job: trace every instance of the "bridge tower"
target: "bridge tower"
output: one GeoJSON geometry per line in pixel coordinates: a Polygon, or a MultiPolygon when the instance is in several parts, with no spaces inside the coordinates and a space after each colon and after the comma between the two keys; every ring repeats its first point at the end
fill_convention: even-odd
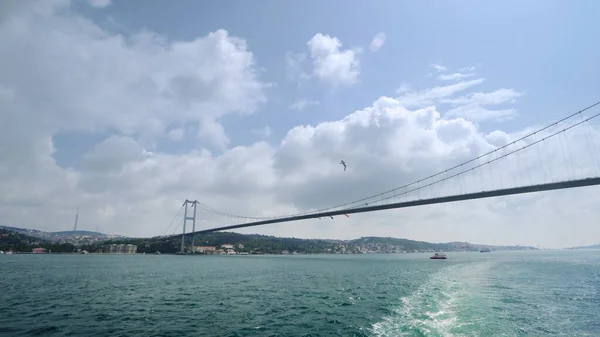
{"type": "Polygon", "coordinates": [[[78,206],[76,215],[75,220],[74,227],[73,231],[77,231],[78,219],[79,212],[79,208],[78,206]]]}
{"type": "MultiPolygon", "coordinates": [[[[196,200],[192,201],[186,199],[184,203],[185,207],[183,229],[181,245],[181,254],[184,254],[185,242],[184,244],[186,229],[186,224],[188,220],[192,220],[192,232],[195,232],[196,214],[196,210],[198,202],[196,200]],[[193,208],[193,216],[187,216],[191,212],[190,208],[193,208]]],[[[193,253],[195,236],[193,234],[192,239],[192,251],[193,253]]]]}

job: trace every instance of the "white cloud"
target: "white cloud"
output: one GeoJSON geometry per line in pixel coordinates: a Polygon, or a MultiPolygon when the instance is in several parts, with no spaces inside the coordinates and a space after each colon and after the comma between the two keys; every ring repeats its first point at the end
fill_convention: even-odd
{"type": "Polygon", "coordinates": [[[420,91],[410,91],[410,86],[404,82],[396,92],[401,96],[397,98],[403,106],[418,108],[436,104],[450,104],[454,107],[445,112],[445,116],[450,117],[461,117],[477,122],[489,120],[503,121],[515,118],[518,114],[516,108],[505,108],[493,110],[485,107],[492,105],[499,105],[505,103],[515,103],[517,98],[524,95],[516,90],[505,88],[486,93],[480,92],[470,93],[464,96],[454,97],[454,95],[484,82],[484,79],[480,78],[467,81],[463,81],[448,85],[424,89],[420,91]]]}
{"type": "Polygon", "coordinates": [[[225,149],[230,142],[230,140],[221,124],[211,119],[204,119],[198,132],[198,137],[206,142],[210,142],[214,143],[217,147],[221,149],[225,149]]]}
{"type": "MultiPolygon", "coordinates": [[[[143,142],[145,147],[153,144],[157,138],[162,137],[170,124],[186,122],[198,125],[203,139],[221,146],[227,143],[227,138],[217,119],[231,113],[250,114],[266,100],[262,89],[267,86],[257,79],[252,53],[248,51],[245,41],[220,30],[190,41],[172,41],[148,31],[125,36],[111,34],[80,15],[60,10],[70,5],[68,1],[31,1],[4,5],[0,25],[0,42],[3,46],[0,58],[0,70],[2,74],[0,140],[0,153],[3,159],[0,165],[0,184],[7,207],[35,199],[51,208],[57,204],[58,215],[74,203],[85,202],[87,194],[76,186],[88,186],[90,181],[109,182],[118,181],[118,170],[103,174],[94,169],[103,163],[86,155],[89,170],[81,172],[62,169],[55,164],[52,137],[61,131],[114,131],[133,142],[143,142]],[[18,185],[27,190],[16,195],[18,185]]],[[[57,226],[61,221],[48,223],[41,221],[37,225],[57,226]]],[[[141,179],[134,179],[123,185],[133,184],[141,179]]]]}
{"type": "Polygon", "coordinates": [[[474,66],[470,66],[468,67],[464,67],[459,69],[459,72],[464,73],[471,73],[473,72],[478,68],[474,66]]]}
{"type": "Polygon", "coordinates": [[[443,86],[439,86],[422,90],[417,92],[406,92],[398,98],[402,105],[409,107],[422,107],[434,104],[441,99],[452,96],[456,93],[463,91],[471,87],[484,82],[484,79],[480,78],[475,80],[459,82],[451,85],[443,86]]]}
{"type": "Polygon", "coordinates": [[[379,50],[384,44],[386,40],[386,34],[383,32],[379,32],[381,33],[376,34],[372,40],[370,44],[370,50],[373,52],[375,52],[379,50]]]}
{"type": "Polygon", "coordinates": [[[357,55],[360,51],[347,49],[341,50],[342,44],[340,40],[334,37],[317,33],[312,39],[307,42],[310,50],[310,55],[313,61],[314,73],[320,79],[334,85],[350,85],[358,82],[359,70],[359,62],[357,55]]]}
{"type": "Polygon", "coordinates": [[[299,53],[287,52],[285,56],[286,68],[287,73],[288,77],[292,80],[307,80],[311,76],[302,69],[302,63],[307,59],[307,55],[303,53],[299,53]]]}
{"type": "Polygon", "coordinates": [[[311,106],[315,106],[320,104],[320,102],[315,100],[300,99],[292,104],[289,108],[300,111],[304,110],[309,107],[311,106]]]}
{"type": "Polygon", "coordinates": [[[343,50],[341,41],[337,38],[329,35],[325,35],[321,33],[317,33],[307,42],[312,62],[312,72],[309,74],[302,69],[302,63],[307,59],[307,55],[303,53],[296,53],[290,52],[286,53],[286,67],[288,75],[291,79],[304,80],[314,77],[334,87],[345,85],[351,85],[357,83],[360,72],[360,63],[357,56],[363,51],[358,48],[353,50],[349,49],[343,50]]]}
{"type": "Polygon", "coordinates": [[[257,129],[253,129],[252,132],[253,133],[260,136],[264,138],[269,138],[272,134],[272,130],[269,126],[265,126],[265,127],[257,129]]]}
{"type": "Polygon", "coordinates": [[[244,114],[251,113],[266,100],[263,90],[267,85],[258,81],[252,53],[248,51],[245,40],[230,36],[224,29],[190,41],[171,41],[152,32],[144,31],[125,37],[108,33],[87,19],[54,11],[52,4],[66,6],[62,3],[39,1],[26,3],[15,9],[1,25],[0,40],[10,53],[2,55],[0,66],[3,84],[15,95],[8,107],[16,123],[27,126],[32,118],[38,119],[36,133],[48,136],[58,127],[62,130],[84,130],[112,128],[127,135],[136,135],[149,140],[162,135],[170,124],[184,122],[199,123],[203,129],[211,131],[215,136],[208,139],[221,146],[226,143],[226,138],[216,121],[225,115],[233,113],[244,114]],[[51,97],[54,103],[50,106],[42,100],[25,102],[32,90],[42,97],[51,97]],[[32,76],[23,76],[22,67],[27,67],[32,76]]]}
{"type": "MultiPolygon", "coordinates": [[[[462,94],[484,80],[476,79],[439,87],[405,92],[398,98],[380,97],[375,102],[338,120],[293,127],[276,146],[262,141],[213,153],[201,146],[184,154],[168,154],[152,148],[154,142],[184,120],[199,128],[206,139],[227,136],[218,119],[228,114],[251,113],[264,102],[263,85],[254,74],[253,58],[242,40],[221,31],[187,42],[174,42],[147,32],[129,37],[118,37],[73,14],[63,16],[44,1],[21,6],[0,23],[0,71],[2,75],[0,95],[0,219],[7,224],[55,230],[70,229],[75,209],[81,204],[81,228],[130,235],[161,235],[185,198],[197,199],[219,210],[257,216],[281,215],[341,203],[393,188],[453,165],[520,137],[526,130],[510,133],[499,130],[484,134],[470,117],[453,117],[436,105],[447,104],[453,109],[476,102],[480,105],[511,102],[515,94],[504,92],[462,94]],[[52,137],[63,130],[114,132],[81,158],[83,166],[77,169],[58,167],[52,137]],[[349,165],[345,173],[339,162],[343,158],[349,165]],[[33,11],[26,6],[42,6],[45,10],[33,11]]],[[[595,189],[587,188],[439,205],[261,227],[244,231],[303,237],[355,238],[364,235],[382,235],[433,241],[466,241],[495,244],[538,244],[556,246],[597,243],[599,231],[596,225],[598,197],[595,189]]],[[[555,139],[494,164],[491,170],[478,170],[461,179],[407,196],[413,198],[508,186],[600,171],[600,134],[597,128],[575,128],[568,141],[555,139]],[[567,171],[568,156],[563,151],[568,146],[573,160],[567,171]],[[593,156],[587,147],[594,143],[598,151],[593,156]]],[[[236,224],[205,211],[199,216],[200,228],[236,224]]],[[[223,137],[215,143],[228,144],[223,137]]],[[[402,201],[403,193],[393,199],[402,201]]]]}
{"type": "Polygon", "coordinates": [[[432,64],[429,66],[435,69],[439,72],[442,72],[447,70],[448,69],[444,66],[439,64],[432,64]]]}
{"type": "Polygon", "coordinates": [[[503,121],[515,118],[518,114],[516,109],[510,109],[490,110],[485,108],[480,105],[476,104],[467,105],[451,109],[446,112],[446,115],[450,117],[463,117],[470,120],[475,121],[481,121],[490,120],[503,121]]]}
{"type": "Polygon", "coordinates": [[[482,105],[496,105],[507,102],[512,103],[516,103],[516,99],[524,94],[515,91],[517,90],[502,88],[504,89],[499,89],[492,92],[486,93],[481,92],[471,93],[468,95],[457,98],[444,100],[444,102],[455,104],[463,104],[476,103],[482,105]]]}
{"type": "Polygon", "coordinates": [[[499,105],[505,103],[515,104],[517,98],[524,95],[512,89],[505,89],[505,88],[486,93],[480,92],[472,93],[466,96],[450,99],[444,99],[443,102],[455,105],[456,107],[447,111],[447,116],[460,117],[464,117],[474,121],[495,120],[507,120],[517,117],[517,110],[513,108],[494,110],[489,110],[484,106],[495,105],[499,105]]]}
{"type": "Polygon", "coordinates": [[[452,74],[442,74],[438,76],[438,79],[443,80],[458,80],[474,76],[476,74],[472,73],[454,73],[452,74]]]}
{"type": "MultiPolygon", "coordinates": [[[[456,72],[449,74],[439,74],[437,78],[443,81],[462,80],[471,77],[476,76],[475,71],[478,67],[472,66],[468,67],[464,67],[460,69],[456,72]]],[[[433,64],[429,66],[433,68],[439,73],[445,72],[448,70],[447,67],[437,64],[433,64]]],[[[432,75],[434,74],[430,74],[430,76],[432,75]]]]}
{"type": "Polygon", "coordinates": [[[100,171],[121,170],[127,163],[143,161],[144,157],[145,151],[141,145],[133,139],[129,137],[112,136],[97,144],[91,152],[86,154],[83,159],[87,169],[91,171],[100,171]]]}
{"type": "Polygon", "coordinates": [[[111,5],[111,0],[88,0],[88,3],[92,6],[98,8],[104,8],[110,5],[111,5]]]}
{"type": "Polygon", "coordinates": [[[403,94],[410,91],[411,86],[407,83],[403,82],[400,86],[396,91],[397,94],[403,94]]]}
{"type": "Polygon", "coordinates": [[[179,141],[183,139],[185,131],[183,129],[179,128],[180,129],[174,129],[168,132],[168,136],[170,140],[175,141],[179,141]]]}

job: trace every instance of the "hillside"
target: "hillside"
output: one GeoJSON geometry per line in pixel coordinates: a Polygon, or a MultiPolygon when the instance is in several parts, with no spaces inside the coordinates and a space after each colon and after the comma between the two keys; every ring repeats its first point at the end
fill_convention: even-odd
{"type": "Polygon", "coordinates": [[[41,239],[54,243],[69,243],[73,245],[89,245],[116,238],[124,238],[123,236],[115,235],[109,235],[97,232],[80,230],[76,231],[69,231],[47,232],[38,230],[4,226],[0,226],[0,229],[2,229],[19,233],[29,236],[41,239]]]}
{"type": "Polygon", "coordinates": [[[474,244],[466,242],[433,243],[399,238],[383,237],[363,237],[363,238],[347,241],[353,245],[367,246],[388,245],[406,251],[429,251],[433,250],[448,251],[478,251],[482,248],[486,247],[492,250],[534,250],[537,248],[526,246],[498,246],[479,244],[474,244]]]}
{"type": "Polygon", "coordinates": [[[72,252],[77,249],[74,245],[67,243],[54,243],[50,241],[36,237],[24,234],[20,232],[9,230],[6,228],[0,228],[0,251],[29,252],[31,252],[33,248],[39,248],[37,247],[45,248],[54,252],[72,252]]]}
{"type": "MultiPolygon", "coordinates": [[[[306,239],[278,237],[254,234],[248,235],[230,232],[217,232],[195,236],[195,246],[219,246],[227,244],[233,244],[237,252],[261,252],[267,254],[280,254],[284,251],[310,254],[325,253],[394,253],[424,251],[479,251],[480,248],[487,247],[493,250],[535,250],[535,247],[513,246],[496,246],[473,244],[464,242],[442,243],[433,243],[399,238],[371,237],[365,237],[353,240],[306,239]],[[239,248],[241,243],[244,248],[239,248]]],[[[174,253],[180,250],[181,238],[156,238],[121,239],[111,240],[105,243],[126,244],[130,243],[138,246],[138,252],[153,253],[157,251],[164,253],[174,253]]],[[[191,238],[186,238],[186,245],[191,245],[191,238]]]]}
{"type": "MultiPolygon", "coordinates": [[[[492,250],[533,250],[537,248],[522,246],[497,246],[474,244],[463,242],[435,243],[398,238],[384,237],[364,237],[352,240],[336,240],[291,238],[270,236],[255,234],[242,234],[231,232],[216,232],[195,236],[195,246],[219,246],[227,244],[235,245],[237,251],[246,252],[259,252],[267,254],[280,254],[285,251],[310,254],[325,253],[393,253],[427,251],[476,251],[486,246],[492,250]]],[[[108,244],[132,244],[137,245],[137,252],[153,253],[157,251],[164,253],[175,253],[179,251],[181,246],[181,238],[170,238],[157,237],[147,238],[130,238],[87,231],[46,232],[12,227],[0,227],[3,233],[11,233],[20,234],[18,238],[11,236],[12,244],[17,241],[21,243],[22,251],[30,251],[33,246],[70,245],[65,247],[80,247],[92,252],[105,251],[108,244]]],[[[186,238],[186,246],[191,245],[191,238],[186,238]]]]}
{"type": "Polygon", "coordinates": [[[50,234],[52,234],[56,236],[65,236],[80,235],[99,236],[106,236],[106,234],[101,233],[92,231],[78,230],[76,231],[66,231],[50,232],[50,234]]]}
{"type": "Polygon", "coordinates": [[[598,245],[581,246],[568,248],[573,250],[584,249],[600,249],[600,244],[596,244],[598,245]]]}

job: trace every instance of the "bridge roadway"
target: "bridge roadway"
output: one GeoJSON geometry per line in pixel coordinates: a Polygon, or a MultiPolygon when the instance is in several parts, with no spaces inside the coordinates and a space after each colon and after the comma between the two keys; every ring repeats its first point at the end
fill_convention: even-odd
{"type": "MultiPolygon", "coordinates": [[[[258,226],[270,224],[295,221],[334,216],[369,212],[392,209],[411,207],[434,204],[485,198],[538,192],[581,187],[600,185],[600,177],[582,179],[517,187],[457,195],[417,200],[405,202],[393,203],[375,206],[368,206],[309,214],[271,219],[208,229],[187,233],[184,234],[188,236],[196,234],[202,234],[219,231],[258,226]]],[[[164,238],[172,238],[179,237],[183,234],[176,234],[164,238]]]]}

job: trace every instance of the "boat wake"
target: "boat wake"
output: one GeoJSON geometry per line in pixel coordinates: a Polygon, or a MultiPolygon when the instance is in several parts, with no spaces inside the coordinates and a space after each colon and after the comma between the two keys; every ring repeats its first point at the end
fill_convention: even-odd
{"type": "Polygon", "coordinates": [[[403,305],[393,310],[393,314],[372,326],[372,333],[376,336],[466,336],[458,331],[472,322],[461,322],[459,315],[462,306],[469,301],[469,297],[481,287],[481,282],[486,271],[491,267],[490,263],[485,262],[476,265],[472,264],[466,265],[452,265],[445,268],[435,274],[415,291],[406,297],[402,298],[403,305]]]}

